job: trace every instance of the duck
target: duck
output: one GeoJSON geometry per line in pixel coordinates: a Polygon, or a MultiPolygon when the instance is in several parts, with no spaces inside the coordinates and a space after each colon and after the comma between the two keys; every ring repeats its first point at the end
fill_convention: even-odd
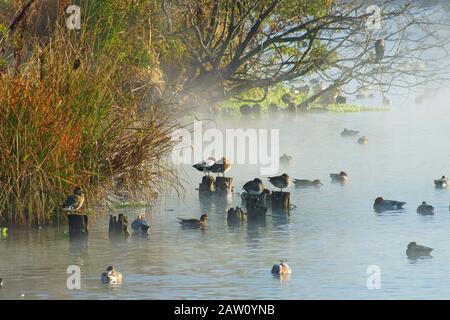
{"type": "Polygon", "coordinates": [[[417,213],[425,215],[433,215],[434,213],[434,206],[427,204],[424,200],[421,205],[419,205],[417,209],[417,213]]]}
{"type": "Polygon", "coordinates": [[[448,178],[444,175],[439,179],[434,180],[435,186],[438,188],[446,188],[448,185],[448,178]]]}
{"type": "Polygon", "coordinates": [[[368,138],[365,136],[363,136],[361,137],[356,141],[360,144],[367,144],[368,142],[368,138]]]}
{"type": "Polygon", "coordinates": [[[292,270],[288,264],[281,261],[280,264],[273,265],[271,272],[272,274],[277,275],[287,275],[292,273],[292,270]]]}
{"type": "Polygon", "coordinates": [[[231,163],[227,158],[223,157],[217,161],[209,167],[210,172],[217,173],[217,174],[222,173],[225,178],[225,173],[231,169],[231,163]]]}
{"type": "Polygon", "coordinates": [[[344,182],[348,181],[348,174],[346,172],[342,171],[339,174],[333,173],[330,174],[330,179],[331,177],[332,182],[344,182]]]}
{"type": "Polygon", "coordinates": [[[258,178],[256,178],[244,184],[243,188],[249,196],[250,195],[259,196],[264,190],[264,186],[262,180],[258,178]]]}
{"type": "Polygon", "coordinates": [[[79,212],[85,201],[85,197],[84,192],[81,188],[81,187],[78,186],[74,188],[73,193],[72,195],[68,196],[62,206],[64,211],[72,211],[70,212],[75,213],[79,212]]]}
{"type": "Polygon", "coordinates": [[[314,186],[315,187],[319,187],[323,185],[320,180],[316,179],[315,180],[299,179],[294,179],[294,183],[296,187],[310,187],[314,186]]]}
{"type": "Polygon", "coordinates": [[[402,208],[406,203],[407,202],[403,202],[394,200],[388,200],[382,199],[384,198],[380,196],[375,199],[373,206],[376,211],[382,211],[395,210],[404,209],[402,208]]]}
{"type": "Polygon", "coordinates": [[[194,228],[201,227],[205,227],[207,226],[208,216],[207,214],[203,214],[200,218],[201,219],[186,219],[178,218],[179,221],[177,222],[179,223],[184,227],[190,227],[194,228]]]}
{"type": "Polygon", "coordinates": [[[284,165],[287,165],[292,163],[293,159],[293,157],[289,155],[285,154],[287,153],[282,153],[284,154],[280,157],[280,163],[284,165]]]}
{"type": "Polygon", "coordinates": [[[122,274],[115,269],[116,268],[112,266],[108,266],[106,270],[101,275],[101,280],[103,283],[116,284],[121,283],[123,278],[122,274]]]}
{"type": "Polygon", "coordinates": [[[289,187],[292,183],[292,181],[290,177],[285,173],[281,174],[283,175],[271,177],[268,178],[270,183],[276,187],[281,189],[281,193],[283,189],[289,187]]]}
{"type": "Polygon", "coordinates": [[[216,161],[214,157],[210,157],[206,160],[203,160],[193,165],[194,168],[201,172],[205,173],[205,175],[208,175],[210,171],[210,168],[215,162],[216,161]]]}
{"type": "Polygon", "coordinates": [[[341,133],[342,136],[355,136],[359,134],[359,131],[355,130],[352,130],[345,128],[344,129],[341,133]]]}
{"type": "Polygon", "coordinates": [[[148,233],[150,227],[145,219],[145,214],[141,213],[142,214],[139,214],[137,218],[131,223],[131,227],[134,235],[141,235],[145,236],[149,234],[148,233]]]}
{"type": "Polygon", "coordinates": [[[428,247],[421,245],[419,245],[415,242],[410,242],[407,246],[407,248],[406,253],[409,258],[417,258],[423,256],[429,256],[433,248],[428,247]]]}

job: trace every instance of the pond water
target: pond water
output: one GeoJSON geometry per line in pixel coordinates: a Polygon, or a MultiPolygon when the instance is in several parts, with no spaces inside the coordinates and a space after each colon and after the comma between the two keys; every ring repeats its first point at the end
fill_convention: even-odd
{"type": "MultiPolygon", "coordinates": [[[[0,299],[313,299],[450,299],[449,263],[450,259],[450,190],[435,190],[433,180],[450,172],[449,124],[450,112],[444,103],[432,102],[419,106],[400,101],[390,112],[332,113],[314,113],[291,116],[266,117],[251,121],[243,119],[219,123],[219,127],[280,128],[280,151],[294,156],[294,164],[279,170],[295,178],[321,179],[324,184],[321,188],[303,189],[290,188],[291,202],[298,207],[287,215],[268,211],[265,220],[245,223],[238,227],[227,226],[226,208],[241,204],[239,196],[217,202],[200,202],[196,190],[202,174],[187,166],[182,170],[186,180],[186,193],[182,199],[170,194],[150,209],[129,209],[124,211],[132,220],[140,211],[146,211],[151,228],[149,238],[144,240],[131,238],[125,242],[108,241],[108,215],[99,213],[92,217],[89,239],[86,245],[71,243],[64,233],[67,227],[29,231],[25,230],[10,230],[8,239],[0,241],[0,278],[4,278],[4,286],[0,290],[0,299]],[[404,211],[378,214],[371,209],[374,200],[378,195],[407,202],[404,211]],[[408,260],[405,253],[406,246],[411,240],[435,248],[431,259],[408,260]],[[209,224],[206,230],[184,230],[177,224],[177,217],[197,218],[203,213],[209,213],[209,224]],[[115,265],[125,276],[121,286],[111,287],[100,283],[100,273],[109,265],[115,265]],[[68,265],[78,265],[81,269],[81,290],[68,290],[66,286],[68,265]],[[289,263],[294,271],[290,278],[281,280],[270,275],[271,266],[281,259],[289,263]],[[373,290],[367,288],[367,267],[375,264],[380,270],[381,289],[373,290]],[[358,145],[355,138],[342,138],[340,133],[344,127],[358,129],[370,139],[368,145],[358,145]],[[330,184],[329,173],[344,170],[350,175],[347,185],[330,184]],[[417,206],[424,200],[436,207],[435,216],[421,216],[416,213],[417,206]]],[[[260,175],[259,168],[244,165],[235,167],[227,174],[233,177],[237,192],[246,181],[260,175]]]]}

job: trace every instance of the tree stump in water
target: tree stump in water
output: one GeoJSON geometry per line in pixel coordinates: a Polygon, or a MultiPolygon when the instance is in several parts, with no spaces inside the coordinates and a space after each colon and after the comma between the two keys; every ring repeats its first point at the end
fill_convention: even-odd
{"type": "Polygon", "coordinates": [[[258,196],[251,195],[247,195],[244,199],[247,211],[249,215],[265,215],[267,208],[265,202],[265,196],[266,195],[262,194],[258,196]]]}
{"type": "Polygon", "coordinates": [[[272,209],[283,209],[289,211],[290,207],[290,193],[288,192],[274,191],[272,193],[272,209]]]}
{"type": "Polygon", "coordinates": [[[215,185],[214,178],[211,176],[203,176],[202,181],[199,186],[199,191],[200,195],[211,195],[215,190],[215,185]]]}
{"type": "Polygon", "coordinates": [[[127,238],[130,234],[128,230],[128,218],[122,214],[119,214],[118,217],[111,215],[110,214],[109,229],[109,237],[112,238],[127,238]]]}
{"type": "Polygon", "coordinates": [[[237,208],[230,208],[227,212],[227,221],[229,224],[233,224],[242,223],[246,218],[246,213],[239,207],[235,207],[237,208]]]}
{"type": "Polygon", "coordinates": [[[216,177],[215,186],[215,193],[221,195],[227,195],[232,193],[233,189],[233,178],[229,177],[218,177],[220,176],[216,177]]]}
{"type": "Polygon", "coordinates": [[[69,231],[69,236],[71,240],[83,239],[87,239],[88,235],[88,216],[86,215],[70,214],[68,215],[69,231]]]}

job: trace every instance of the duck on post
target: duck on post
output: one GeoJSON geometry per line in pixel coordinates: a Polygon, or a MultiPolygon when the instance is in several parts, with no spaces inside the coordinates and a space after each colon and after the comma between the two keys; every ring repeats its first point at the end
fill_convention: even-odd
{"type": "Polygon", "coordinates": [[[69,236],[71,240],[83,239],[87,239],[88,233],[88,216],[80,214],[83,206],[85,202],[85,196],[84,191],[78,186],[74,188],[73,193],[67,197],[62,206],[62,210],[69,212],[68,216],[69,232],[69,236]]]}
{"type": "Polygon", "coordinates": [[[217,175],[215,182],[215,193],[221,195],[228,195],[232,193],[233,187],[233,178],[229,177],[225,177],[225,173],[231,169],[232,165],[230,161],[226,157],[222,157],[222,158],[216,161],[209,169],[211,173],[217,173],[218,177],[217,175]],[[223,176],[219,176],[221,172],[223,176]]]}
{"type": "Polygon", "coordinates": [[[292,184],[292,179],[285,173],[279,176],[269,177],[269,182],[274,186],[280,189],[280,191],[272,191],[272,208],[274,209],[278,208],[288,210],[290,209],[290,192],[283,192],[283,188],[284,189],[288,187],[292,184]]]}
{"type": "Polygon", "coordinates": [[[266,193],[264,192],[265,188],[263,183],[261,179],[257,178],[247,182],[243,187],[244,191],[241,196],[246,205],[247,211],[251,214],[265,214],[267,210],[266,205],[266,193]]]}

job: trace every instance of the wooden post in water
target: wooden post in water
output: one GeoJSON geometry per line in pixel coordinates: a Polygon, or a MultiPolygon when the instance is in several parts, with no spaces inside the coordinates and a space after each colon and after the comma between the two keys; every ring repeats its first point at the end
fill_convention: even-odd
{"type": "Polygon", "coordinates": [[[274,191],[272,193],[272,209],[283,209],[287,211],[289,211],[290,207],[290,193],[288,192],[274,191]]]}
{"type": "Polygon", "coordinates": [[[109,229],[109,237],[112,238],[117,238],[119,237],[126,238],[130,235],[128,229],[128,221],[127,217],[122,214],[119,214],[118,217],[111,215],[110,214],[109,229]]]}
{"type": "Polygon", "coordinates": [[[215,186],[215,190],[216,194],[223,195],[228,195],[232,193],[233,189],[233,178],[229,177],[222,177],[218,176],[217,178],[216,176],[215,186]]]}
{"type": "Polygon", "coordinates": [[[215,190],[215,185],[214,178],[211,176],[205,175],[204,177],[203,175],[202,181],[199,186],[199,191],[200,195],[211,195],[215,190]]]}
{"type": "Polygon", "coordinates": [[[262,194],[259,196],[252,196],[248,195],[245,199],[246,208],[249,215],[265,215],[267,209],[264,202],[264,195],[262,194]]]}
{"type": "Polygon", "coordinates": [[[88,235],[88,216],[86,215],[70,214],[68,215],[69,231],[69,236],[71,240],[83,239],[87,239],[88,235]]]}

